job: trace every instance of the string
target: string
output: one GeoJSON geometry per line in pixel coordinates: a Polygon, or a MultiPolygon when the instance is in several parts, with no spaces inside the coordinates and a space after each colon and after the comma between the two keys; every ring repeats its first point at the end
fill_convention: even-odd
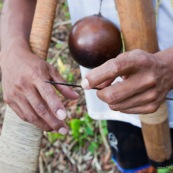
{"type": "Polygon", "coordinates": [[[99,13],[97,14],[101,15],[101,9],[103,0],[100,0],[100,4],[99,13]]]}

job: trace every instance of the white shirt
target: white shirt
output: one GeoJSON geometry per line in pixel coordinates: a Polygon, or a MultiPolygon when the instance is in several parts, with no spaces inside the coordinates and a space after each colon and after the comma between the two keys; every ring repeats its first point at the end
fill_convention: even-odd
{"type": "MultiPolygon", "coordinates": [[[[135,115],[122,113],[118,111],[114,111],[110,110],[107,104],[98,99],[97,95],[95,90],[88,90],[90,91],[85,91],[85,94],[88,111],[89,115],[94,119],[98,119],[103,120],[103,119],[110,120],[117,120],[127,122],[140,127],[141,125],[138,115],[135,115]]],[[[158,10],[157,29],[159,48],[161,50],[163,50],[167,48],[173,47],[173,5],[171,4],[171,0],[162,0],[158,10]]],[[[98,14],[99,9],[100,5],[100,0],[68,0],[69,8],[72,24],[73,24],[78,20],[84,17],[89,15],[98,14]]],[[[102,15],[110,20],[119,28],[120,28],[118,13],[116,9],[114,0],[103,0],[102,7],[101,11],[102,15]]],[[[167,103],[169,115],[169,122],[171,128],[172,126],[173,129],[173,101],[168,100],[167,103]]],[[[81,66],[81,73],[83,78],[86,75],[89,70],[90,69],[85,68],[81,66]]],[[[168,94],[169,98],[173,98],[173,90],[171,90],[168,94]]],[[[155,5],[156,1],[156,0],[152,1],[155,5]]]]}

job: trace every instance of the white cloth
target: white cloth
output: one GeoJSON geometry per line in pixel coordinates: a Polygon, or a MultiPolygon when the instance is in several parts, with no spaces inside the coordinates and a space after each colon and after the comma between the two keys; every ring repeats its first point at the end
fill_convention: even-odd
{"type": "MultiPolygon", "coordinates": [[[[98,99],[96,95],[96,91],[94,90],[88,90],[90,91],[85,91],[87,106],[89,114],[93,119],[97,119],[104,120],[102,119],[111,120],[117,120],[127,122],[140,127],[141,125],[138,115],[131,115],[115,111],[110,110],[107,104],[98,99]]],[[[158,10],[157,31],[160,51],[170,47],[173,47],[173,7],[171,3],[171,0],[162,0],[158,10]]],[[[69,8],[71,19],[73,24],[78,20],[86,16],[96,14],[98,13],[100,4],[100,0],[68,0],[69,8]]],[[[101,8],[102,15],[110,20],[119,28],[120,28],[119,20],[117,11],[116,9],[114,0],[103,0],[102,9],[101,8]]],[[[173,129],[173,101],[168,100],[170,101],[167,101],[169,116],[169,122],[171,128],[172,126],[173,129]]],[[[83,78],[86,75],[89,70],[90,69],[85,68],[81,66],[81,73],[83,78]]],[[[168,98],[173,98],[173,90],[168,93],[168,98]]],[[[154,0],[152,4],[156,4],[156,0],[154,0]]]]}

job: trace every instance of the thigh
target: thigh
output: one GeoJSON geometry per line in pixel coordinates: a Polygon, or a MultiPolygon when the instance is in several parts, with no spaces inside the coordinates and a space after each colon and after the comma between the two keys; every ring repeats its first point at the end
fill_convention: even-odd
{"type": "Polygon", "coordinates": [[[131,124],[119,121],[107,121],[109,134],[108,132],[108,140],[112,151],[112,155],[113,159],[117,164],[119,167],[125,170],[132,170],[136,169],[136,170],[144,168],[149,166],[149,163],[142,135],[141,128],[131,125],[131,124]]]}

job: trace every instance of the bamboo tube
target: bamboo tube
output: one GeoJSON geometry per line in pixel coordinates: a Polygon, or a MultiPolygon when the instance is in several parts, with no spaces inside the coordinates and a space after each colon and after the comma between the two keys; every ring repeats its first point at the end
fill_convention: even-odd
{"type": "MultiPolygon", "coordinates": [[[[19,118],[9,106],[7,106],[6,109],[2,132],[0,139],[0,173],[2,169],[4,173],[35,173],[38,166],[38,158],[40,149],[40,145],[42,136],[42,131],[33,125],[23,121],[19,118]]],[[[57,0],[37,0],[36,10],[35,12],[30,39],[30,43],[32,51],[39,56],[46,59],[50,41],[56,9],[57,4],[57,0]]]]}
{"type": "MultiPolygon", "coordinates": [[[[156,32],[156,19],[153,7],[152,0],[115,0],[120,20],[122,34],[124,39],[125,47],[126,51],[137,49],[141,49],[151,53],[154,53],[158,51],[158,42],[156,32]]],[[[142,130],[146,148],[148,156],[154,163],[162,164],[160,163],[167,162],[171,157],[172,153],[170,133],[168,122],[168,115],[166,106],[166,102],[161,105],[161,106],[155,113],[146,115],[140,115],[140,119],[142,124],[142,130]]]]}

